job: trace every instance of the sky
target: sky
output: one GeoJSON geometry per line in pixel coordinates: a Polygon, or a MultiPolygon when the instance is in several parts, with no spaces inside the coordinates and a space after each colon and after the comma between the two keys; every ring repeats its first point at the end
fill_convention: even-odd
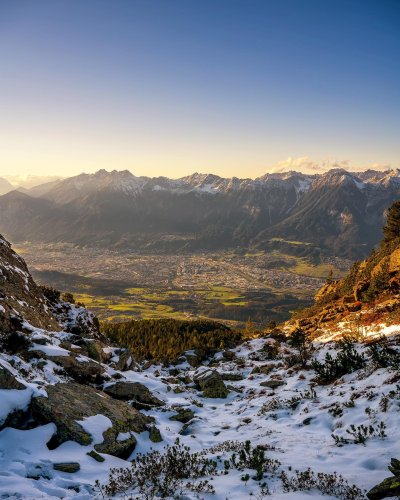
{"type": "Polygon", "coordinates": [[[137,175],[180,177],[195,172],[212,172],[223,176],[256,177],[270,170],[295,167],[315,169],[322,165],[344,165],[354,169],[374,165],[380,168],[400,166],[400,0],[48,0],[0,0],[0,175],[53,175],[68,176],[102,169],[128,169],[137,175]]]}

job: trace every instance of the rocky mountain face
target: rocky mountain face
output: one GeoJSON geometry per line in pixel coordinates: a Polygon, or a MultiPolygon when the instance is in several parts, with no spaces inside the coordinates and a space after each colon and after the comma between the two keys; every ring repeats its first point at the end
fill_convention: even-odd
{"type": "Polygon", "coordinates": [[[0,196],[9,192],[10,191],[11,191],[14,189],[11,183],[5,179],[0,177],[0,196]]]}
{"type": "MultiPolygon", "coordinates": [[[[2,238],[1,245],[0,373],[0,495],[4,498],[75,498],[81,500],[97,498],[174,498],[177,491],[188,499],[204,498],[217,500],[272,497],[283,500],[330,497],[343,500],[382,499],[398,494],[399,461],[394,458],[399,450],[399,340],[398,325],[369,324],[357,339],[343,341],[346,332],[342,322],[336,323],[335,332],[326,323],[319,329],[319,341],[312,342],[290,323],[252,334],[237,346],[227,350],[221,345],[205,356],[200,356],[201,348],[185,352],[170,364],[135,359],[135,352],[110,343],[99,331],[95,318],[69,294],[62,296],[54,289],[36,287],[23,261],[2,238]],[[340,336],[342,343],[330,342],[328,336],[340,336]],[[13,315],[21,321],[12,322],[13,315]]],[[[393,247],[390,253],[366,261],[365,267],[377,288],[378,278],[397,253],[393,247]]],[[[352,272],[351,293],[359,294],[360,264],[352,272]]],[[[318,300],[340,288],[339,281],[321,293],[318,300]]],[[[389,266],[388,290],[397,285],[389,266]]]]}
{"type": "MultiPolygon", "coordinates": [[[[395,237],[383,239],[378,248],[373,250],[367,258],[362,261],[356,261],[346,276],[339,280],[329,280],[318,292],[315,297],[315,305],[297,313],[289,323],[296,328],[300,327],[311,334],[315,338],[319,338],[321,330],[326,331],[330,326],[337,331],[337,324],[343,322],[355,333],[361,334],[364,328],[387,322],[394,324],[400,321],[400,239],[395,233],[395,237]]],[[[388,209],[390,213],[397,203],[388,209]]]]}
{"type": "Polygon", "coordinates": [[[195,174],[179,179],[136,177],[127,171],[101,171],[52,182],[21,192],[14,191],[0,197],[0,230],[15,241],[26,240],[48,242],[66,241],[84,245],[121,247],[159,252],[200,250],[255,246],[261,249],[281,247],[287,252],[313,256],[322,253],[353,257],[364,256],[379,239],[385,209],[400,196],[400,176],[398,171],[350,173],[338,168],[324,174],[310,176],[295,172],[268,174],[256,179],[226,179],[210,174],[195,174]]]}

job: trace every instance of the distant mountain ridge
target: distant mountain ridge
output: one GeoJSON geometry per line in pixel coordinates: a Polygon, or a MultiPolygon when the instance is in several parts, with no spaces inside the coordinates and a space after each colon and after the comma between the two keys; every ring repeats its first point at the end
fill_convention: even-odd
{"type": "Polygon", "coordinates": [[[0,177],[0,196],[14,189],[14,188],[10,182],[5,179],[0,177]]]}
{"type": "Polygon", "coordinates": [[[12,191],[0,197],[0,231],[15,241],[26,240],[48,242],[66,241],[81,245],[106,246],[156,252],[212,250],[254,247],[261,249],[282,248],[286,251],[308,255],[331,254],[354,258],[365,255],[380,238],[385,209],[400,196],[400,174],[399,170],[351,172],[341,169],[333,169],[325,173],[308,175],[293,171],[282,173],[268,173],[256,179],[223,178],[212,174],[194,174],[179,179],[138,177],[127,171],[112,171],[100,170],[94,174],[84,174],[44,184],[22,192],[12,191]]]}

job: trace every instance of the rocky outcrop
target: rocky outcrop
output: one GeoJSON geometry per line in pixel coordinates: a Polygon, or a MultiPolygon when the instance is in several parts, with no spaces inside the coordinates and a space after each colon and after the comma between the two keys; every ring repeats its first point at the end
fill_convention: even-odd
{"type": "Polygon", "coordinates": [[[13,251],[10,244],[0,235],[0,332],[11,332],[20,329],[24,320],[28,322],[33,326],[50,330],[60,330],[60,325],[49,309],[46,299],[41,290],[34,281],[23,259],[13,251]]]}
{"type": "Polygon", "coordinates": [[[399,294],[400,290],[400,238],[396,237],[390,240],[384,240],[378,249],[371,252],[370,256],[360,263],[356,262],[345,277],[339,280],[325,284],[317,293],[315,297],[315,305],[301,312],[301,317],[288,322],[289,332],[300,328],[307,332],[312,339],[318,338],[318,330],[343,322],[358,322],[361,326],[365,317],[365,324],[369,325],[373,322],[385,322],[385,313],[390,313],[400,308],[399,294]]]}
{"type": "Polygon", "coordinates": [[[389,258],[389,266],[388,270],[390,274],[399,273],[400,273],[400,248],[396,248],[391,254],[389,258]]]}
{"type": "Polygon", "coordinates": [[[316,293],[315,298],[315,302],[319,302],[326,298],[326,297],[331,295],[334,294],[337,288],[337,281],[327,283],[316,293]]]}
{"type": "Polygon", "coordinates": [[[104,388],[104,391],[110,396],[116,399],[122,400],[131,401],[131,405],[138,409],[148,409],[155,407],[163,406],[164,402],[155,397],[145,385],[137,382],[119,381],[104,388]]]}
{"type": "Polygon", "coordinates": [[[136,444],[136,438],[130,434],[123,440],[118,439],[119,434],[132,432],[140,433],[146,430],[152,419],[144,415],[124,402],[113,399],[107,395],[90,387],[72,383],[61,383],[56,385],[46,387],[47,397],[42,396],[33,398],[31,405],[32,415],[38,423],[47,423],[54,422],[57,428],[57,432],[48,444],[49,448],[54,448],[66,441],[71,440],[83,445],[89,445],[93,443],[92,437],[78,422],[90,416],[103,415],[110,419],[112,426],[103,433],[103,442],[94,445],[95,450],[100,453],[108,453],[125,459],[133,450],[136,444]]]}

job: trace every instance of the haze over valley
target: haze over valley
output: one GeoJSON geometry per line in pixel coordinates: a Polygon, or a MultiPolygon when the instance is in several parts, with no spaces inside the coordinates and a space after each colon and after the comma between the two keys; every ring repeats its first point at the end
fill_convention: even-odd
{"type": "Polygon", "coordinates": [[[0,226],[4,234],[15,243],[24,255],[38,281],[74,292],[79,300],[94,309],[101,319],[167,317],[205,317],[242,323],[249,318],[259,324],[288,318],[290,312],[311,302],[314,294],[331,272],[338,278],[349,267],[352,258],[364,256],[380,238],[385,208],[400,195],[400,173],[394,170],[351,173],[343,169],[333,169],[321,174],[303,174],[299,172],[272,173],[256,179],[223,178],[210,174],[196,174],[180,179],[136,177],[128,171],[104,171],[48,182],[29,189],[12,190],[0,197],[0,226]]]}

